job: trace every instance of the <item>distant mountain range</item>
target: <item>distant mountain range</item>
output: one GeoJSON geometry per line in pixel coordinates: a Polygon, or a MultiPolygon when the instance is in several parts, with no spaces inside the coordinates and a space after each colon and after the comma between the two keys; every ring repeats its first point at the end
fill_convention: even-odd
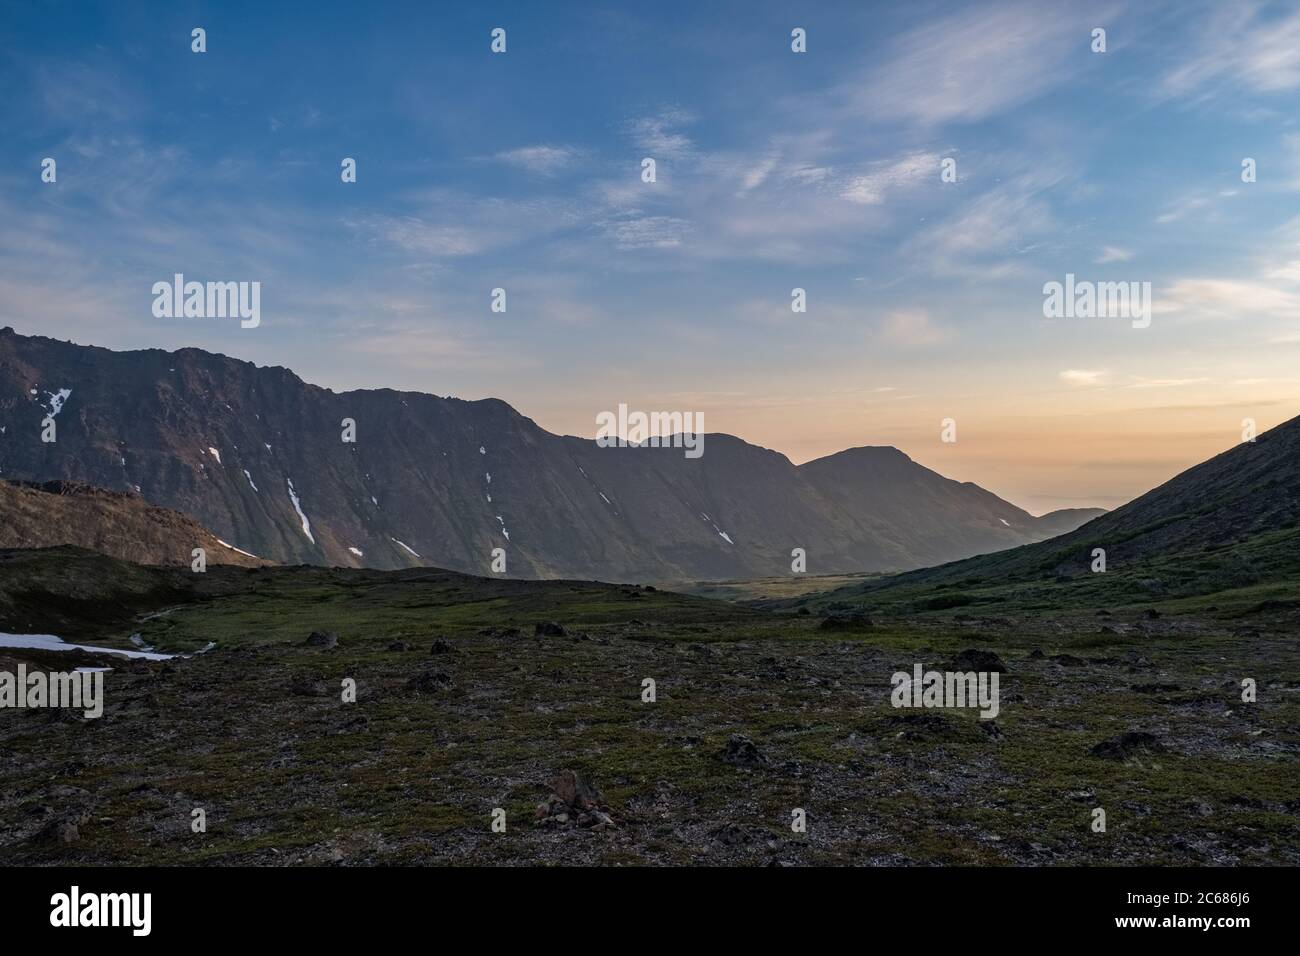
{"type": "Polygon", "coordinates": [[[431,565],[478,574],[489,574],[492,549],[505,549],[507,575],[629,581],[714,580],[790,573],[792,549],[805,549],[808,573],[904,570],[1022,545],[1070,530],[1101,511],[1078,508],[1037,518],[973,484],[946,479],[890,447],[861,447],[797,466],[782,455],[724,434],[706,434],[702,458],[688,459],[680,448],[600,447],[592,440],[550,434],[500,400],[469,401],[384,389],[338,393],[305,383],[283,367],[264,367],[195,349],[122,352],[21,335],[0,329],[0,477],[30,481],[69,480],[138,494],[150,503],[186,513],[233,547],[276,562],[390,568],[431,565]],[[344,418],[356,422],[356,442],[342,441],[344,418]],[[54,420],[56,441],[42,442],[43,420],[54,420]]]}
{"type": "Polygon", "coordinates": [[[1294,418],[1182,473],[1139,498],[1052,540],[853,585],[790,604],[908,610],[965,608],[992,611],[1008,607],[1104,606],[1184,599],[1208,595],[1233,595],[1236,602],[1300,606],[1300,418],[1294,418]],[[1104,571],[1097,559],[1104,552],[1104,571]]]}

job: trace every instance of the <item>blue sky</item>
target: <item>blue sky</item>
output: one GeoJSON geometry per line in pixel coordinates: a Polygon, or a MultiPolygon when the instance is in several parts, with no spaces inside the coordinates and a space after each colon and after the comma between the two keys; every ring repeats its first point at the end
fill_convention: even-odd
{"type": "Polygon", "coordinates": [[[831,3],[477,4],[7,3],[0,21],[0,324],[111,348],[196,346],[293,370],[332,389],[387,386],[469,397],[500,396],[552,431],[593,436],[595,415],[624,401],[634,408],[703,411],[708,430],[728,431],[801,461],[858,444],[893,444],[948,476],[975,481],[1035,512],[1078,503],[1112,507],[1237,441],[1244,416],[1268,428],[1300,411],[1300,5],[1144,3],[831,3]],[[262,325],[152,317],[151,285],[179,271],[191,279],[261,281],[262,325]],[[1149,330],[1111,319],[1045,320],[1042,286],[1069,273],[1095,281],[1151,281],[1156,311],[1149,330]],[[941,418],[958,420],[958,443],[939,443],[941,418]],[[791,288],[807,289],[808,313],[790,312],[791,288]],[[58,183],[40,182],[41,159],[57,159],[58,183]],[[357,159],[358,182],[340,182],[342,157],[357,159]],[[790,52],[792,28],[806,28],[808,53],[790,52]],[[508,312],[489,311],[492,288],[507,289],[508,312]],[[490,53],[492,28],[507,30],[507,53],[490,53]],[[956,159],[958,182],[940,182],[941,159],[956,159]],[[207,53],[190,52],[193,27],[207,30],[207,53]],[[641,182],[641,159],[656,159],[658,182],[641,182]],[[1107,52],[1091,52],[1092,28],[1107,30],[1107,52]],[[1258,181],[1241,182],[1242,158],[1257,161],[1258,181]]]}

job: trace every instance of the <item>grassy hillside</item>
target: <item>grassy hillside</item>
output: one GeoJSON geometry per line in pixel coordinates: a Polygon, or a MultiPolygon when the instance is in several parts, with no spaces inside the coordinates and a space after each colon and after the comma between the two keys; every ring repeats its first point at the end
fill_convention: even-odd
{"type": "Polygon", "coordinates": [[[1189,470],[1129,504],[1048,541],[894,576],[876,578],[819,595],[785,602],[785,606],[806,606],[816,609],[870,608],[885,613],[910,613],[968,608],[1004,612],[1144,605],[1231,606],[1241,609],[1262,601],[1300,599],[1300,419],[1295,419],[1189,470]],[[1105,550],[1106,572],[1092,571],[1095,549],[1105,550]]]}

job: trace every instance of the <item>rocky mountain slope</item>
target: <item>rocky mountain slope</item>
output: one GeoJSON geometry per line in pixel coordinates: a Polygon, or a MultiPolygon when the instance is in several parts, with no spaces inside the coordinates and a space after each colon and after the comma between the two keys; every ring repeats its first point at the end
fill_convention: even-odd
{"type": "Polygon", "coordinates": [[[990,604],[1081,601],[1099,604],[1242,591],[1257,601],[1275,592],[1300,600],[1300,418],[1295,418],[1192,468],[1128,504],[1048,541],[854,585],[827,593],[810,604],[865,603],[875,607],[910,601],[919,608],[990,604]],[[1105,553],[1105,571],[1093,570],[1098,548],[1105,553]]]}
{"type": "Polygon", "coordinates": [[[1034,517],[974,485],[945,479],[892,448],[858,448],[797,467],[782,455],[723,434],[707,434],[702,457],[690,460],[675,448],[600,448],[592,440],[552,435],[498,399],[471,401],[383,389],[338,393],[305,383],[284,367],[265,368],[200,350],[116,352],[0,330],[0,478],[33,480],[72,479],[115,490],[134,490],[152,503],[186,512],[233,546],[276,561],[393,568],[426,564],[490,574],[492,550],[505,549],[508,575],[635,581],[738,578],[790,573],[792,548],[804,548],[809,573],[913,568],[1040,540],[1061,530],[1060,516],[1034,517]],[[344,418],[356,422],[356,442],[343,442],[344,418]],[[41,440],[49,419],[55,424],[55,441],[41,440]]]}
{"type": "Polygon", "coordinates": [[[133,492],[114,492],[75,482],[57,480],[43,483],[0,482],[0,549],[43,548],[71,545],[141,564],[191,566],[193,548],[204,548],[206,563],[253,567],[270,563],[225,544],[191,518],[174,510],[153,506],[133,492]]]}

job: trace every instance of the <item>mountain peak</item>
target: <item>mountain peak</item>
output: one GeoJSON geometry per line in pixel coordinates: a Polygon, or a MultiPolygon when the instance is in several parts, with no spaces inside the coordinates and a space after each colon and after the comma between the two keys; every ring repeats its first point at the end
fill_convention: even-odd
{"type": "Polygon", "coordinates": [[[1045,533],[1036,520],[989,492],[942,477],[891,446],[861,446],[796,467],[784,455],[717,432],[704,435],[702,456],[687,457],[684,448],[600,447],[592,440],[554,436],[498,398],[467,401],[388,389],[336,392],[305,383],[289,369],[264,367],[199,350],[122,352],[7,334],[0,343],[0,472],[5,478],[78,480],[117,491],[138,491],[148,502],[185,512],[232,546],[278,562],[392,568],[429,564],[480,574],[493,573],[493,554],[504,552],[508,576],[642,581],[757,577],[788,573],[792,548],[805,549],[810,573],[907,569],[1039,540],[1045,533]],[[60,390],[57,443],[41,442],[39,424],[49,411],[31,388],[60,390]]]}

